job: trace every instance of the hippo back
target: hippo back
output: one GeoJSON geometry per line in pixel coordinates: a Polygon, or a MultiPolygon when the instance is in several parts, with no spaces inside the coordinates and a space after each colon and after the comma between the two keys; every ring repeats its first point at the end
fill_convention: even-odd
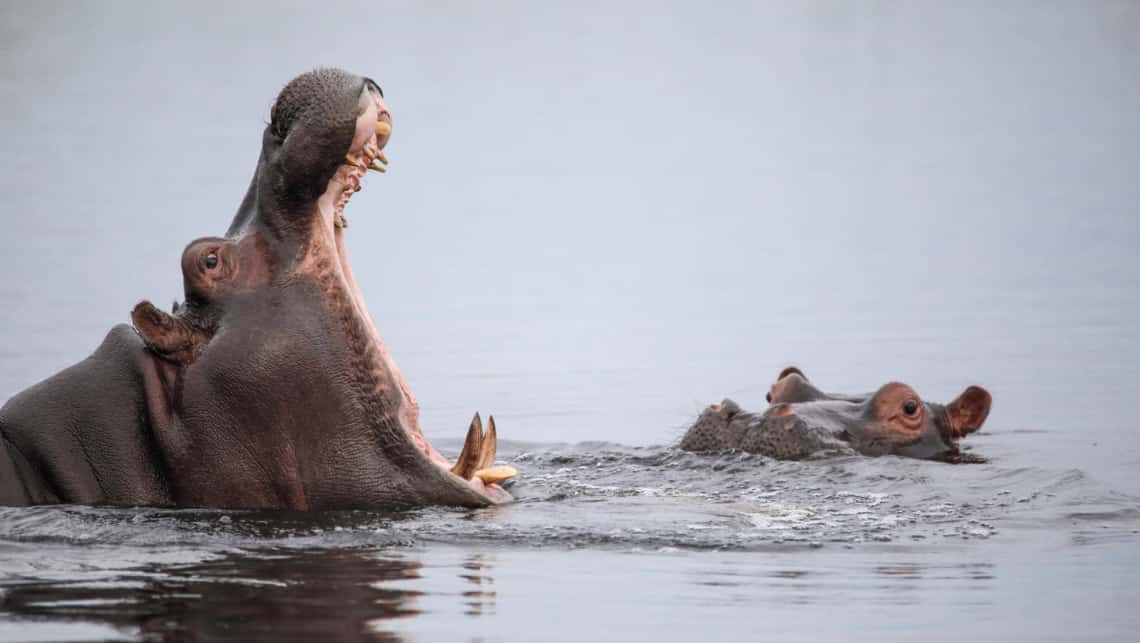
{"type": "Polygon", "coordinates": [[[57,503],[170,505],[161,457],[150,431],[145,376],[141,367],[145,357],[142,341],[129,326],[119,325],[113,328],[93,355],[12,397],[0,410],[0,505],[57,503]]]}

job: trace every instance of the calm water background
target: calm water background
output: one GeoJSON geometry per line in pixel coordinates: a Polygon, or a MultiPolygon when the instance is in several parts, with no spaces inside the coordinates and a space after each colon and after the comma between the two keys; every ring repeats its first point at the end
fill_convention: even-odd
{"type": "Polygon", "coordinates": [[[371,311],[421,401],[427,435],[454,451],[473,410],[496,414],[508,459],[523,471],[516,506],[467,514],[293,516],[62,508],[5,510],[0,516],[0,639],[325,638],[533,638],[784,639],[1124,639],[1140,628],[1140,454],[1135,413],[1140,369],[1140,3],[1110,2],[681,4],[298,4],[18,3],[0,1],[0,400],[86,356],[140,298],[164,305],[181,295],[180,251],[193,238],[224,233],[252,172],[271,99],[294,74],[318,65],[339,65],[379,80],[395,113],[390,174],[371,178],[349,207],[348,248],[371,311]],[[996,398],[985,432],[970,441],[991,464],[961,467],[887,459],[781,463],[739,456],[690,457],[665,448],[703,406],[727,395],[758,409],[772,376],[794,362],[826,389],[856,393],[899,379],[939,402],[978,382],[996,398]]]}

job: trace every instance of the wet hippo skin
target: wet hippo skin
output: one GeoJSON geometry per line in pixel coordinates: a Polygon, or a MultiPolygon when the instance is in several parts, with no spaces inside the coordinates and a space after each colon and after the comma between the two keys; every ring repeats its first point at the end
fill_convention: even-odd
{"type": "Polygon", "coordinates": [[[892,381],[871,394],[851,395],[825,393],[813,385],[799,369],[793,367],[782,371],[768,394],[769,408],[761,413],[746,412],[734,401],[727,399],[704,410],[682,438],[679,447],[691,451],[709,451],[737,449],[781,459],[798,459],[829,451],[854,451],[867,455],[893,455],[954,461],[962,456],[957,445],[960,439],[980,429],[989,412],[992,398],[986,390],[976,386],[969,387],[950,403],[945,405],[925,401],[908,385],[892,381]]]}
{"type": "Polygon", "coordinates": [[[205,237],[189,244],[182,255],[184,300],[168,313],[144,301],[131,312],[132,325],[116,325],[92,356],[12,397],[0,412],[0,504],[59,503],[301,509],[392,508],[434,504],[481,506],[511,499],[498,483],[514,473],[506,467],[493,467],[497,437],[492,419],[485,432],[477,416],[470,426],[465,450],[454,465],[432,448],[418,426],[418,405],[379,336],[354,279],[344,245],[346,205],[368,169],[383,170],[387,160],[382,151],[391,134],[391,113],[376,82],[341,70],[321,69],[294,78],[276,98],[251,185],[225,237],[205,237]]]}

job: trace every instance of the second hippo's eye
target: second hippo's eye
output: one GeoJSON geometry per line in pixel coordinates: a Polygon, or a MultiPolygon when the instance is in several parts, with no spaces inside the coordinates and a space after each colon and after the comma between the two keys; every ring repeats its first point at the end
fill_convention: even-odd
{"type": "Polygon", "coordinates": [[[204,263],[207,269],[211,270],[217,267],[218,263],[218,257],[216,253],[210,253],[205,257],[205,261],[204,263]]]}
{"type": "Polygon", "coordinates": [[[916,400],[911,399],[906,401],[903,406],[903,410],[905,414],[909,416],[913,416],[917,413],[918,409],[918,404],[916,400]]]}

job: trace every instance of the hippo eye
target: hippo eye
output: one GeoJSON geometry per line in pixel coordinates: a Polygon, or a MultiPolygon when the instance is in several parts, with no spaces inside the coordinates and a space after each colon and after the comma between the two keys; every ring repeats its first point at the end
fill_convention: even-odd
{"type": "Polygon", "coordinates": [[[207,269],[211,270],[217,267],[218,263],[218,258],[215,253],[211,253],[206,256],[204,263],[207,269]]]}
{"type": "Polygon", "coordinates": [[[911,399],[906,401],[903,406],[903,410],[905,414],[909,416],[913,416],[917,413],[918,409],[918,404],[916,400],[911,399]]]}

